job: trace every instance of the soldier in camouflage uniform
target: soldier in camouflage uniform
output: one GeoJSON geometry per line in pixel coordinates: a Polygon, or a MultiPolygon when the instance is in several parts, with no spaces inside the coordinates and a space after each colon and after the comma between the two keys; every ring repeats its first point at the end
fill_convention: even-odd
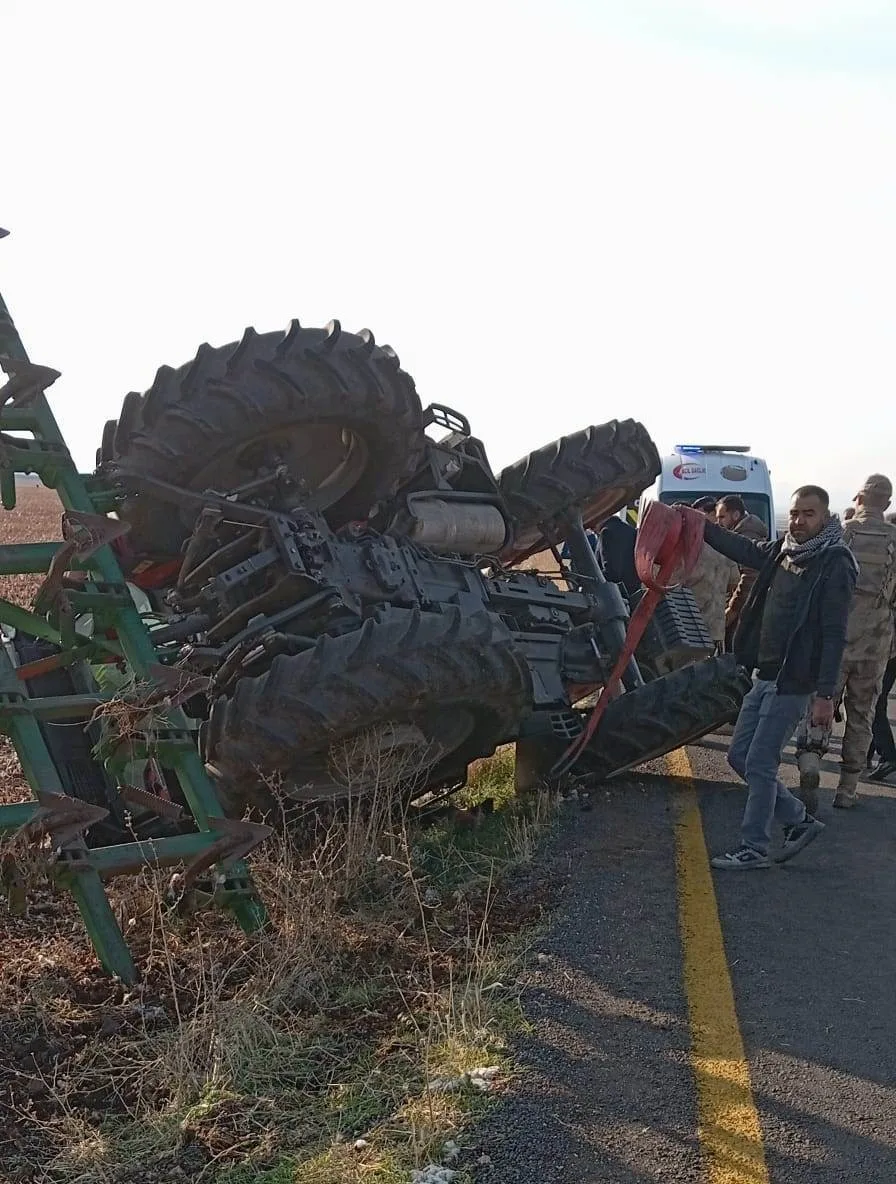
{"type": "MultiPolygon", "coordinates": [[[[865,765],[871,737],[872,722],[885,671],[894,642],[894,612],[896,608],[896,527],[883,517],[892,497],[892,483],[884,475],[876,474],[868,478],[854,500],[855,513],[843,526],[843,542],[852,550],[860,568],[848,624],[847,640],[838,681],[838,697],[842,694],[846,718],[841,754],[841,773],[833,806],[846,809],[857,802],[857,782],[865,765]]],[[[797,752],[800,775],[800,795],[810,813],[816,808],[821,756],[827,751],[831,728],[811,727],[807,712],[797,734],[797,752]]]]}
{"type": "MultiPolygon", "coordinates": [[[[894,642],[884,676],[881,692],[877,702],[872,729],[872,743],[869,749],[868,766],[872,766],[875,753],[879,756],[879,763],[868,776],[869,781],[885,781],[896,772],[896,744],[889,718],[889,697],[896,681],[896,631],[894,631],[894,642]]],[[[886,521],[896,525],[896,512],[891,512],[885,515],[886,521]]]]}

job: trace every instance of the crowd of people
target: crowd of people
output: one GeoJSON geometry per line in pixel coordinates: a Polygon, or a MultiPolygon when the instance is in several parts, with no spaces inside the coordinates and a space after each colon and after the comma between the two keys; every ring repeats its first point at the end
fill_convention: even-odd
{"type": "MultiPolygon", "coordinates": [[[[896,773],[896,745],[888,717],[888,698],[896,678],[896,513],[888,513],[894,493],[888,477],[874,473],[865,482],[841,517],[831,511],[828,493],[817,485],[802,486],[792,495],[786,532],[775,539],[738,495],[699,498],[691,507],[704,515],[704,547],[688,583],[718,653],[730,651],[755,679],[736,720],[727,762],[748,785],[740,844],[711,860],[716,869],[768,868],[774,821],[783,827],[783,844],[773,857],[776,863],[790,859],[826,829],[816,815],[821,762],[828,750],[834,719],[845,721],[834,807],[845,809],[857,805],[859,780],[884,781],[896,773]],[[784,749],[795,733],[800,787],[792,794],[778,776],[784,749]]],[[[614,517],[590,538],[606,577],[632,590],[640,586],[634,568],[635,529],[614,517]]]]}

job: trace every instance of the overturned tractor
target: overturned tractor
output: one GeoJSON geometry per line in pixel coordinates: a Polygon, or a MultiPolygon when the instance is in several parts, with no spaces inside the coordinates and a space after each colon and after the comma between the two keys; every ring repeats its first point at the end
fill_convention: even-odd
{"type": "MultiPolygon", "coordinates": [[[[345,757],[353,746],[372,756],[366,781],[390,768],[413,799],[464,785],[468,764],[511,741],[520,744],[527,777],[547,777],[585,724],[584,696],[605,683],[623,647],[630,610],[619,586],[606,581],[584,534],[635,498],[659,472],[658,452],[643,425],[631,420],[613,421],[561,438],[496,474],[464,415],[440,405],[423,408],[412,380],[390,348],[377,346],[371,333],[303,328],[295,321],[284,334],[247,331],[240,342],[216,349],[203,345],[194,361],[175,370],[163,366],[147,393],[127,396],[119,419],[106,425],[97,471],[122,492],[118,515],[131,529],[116,545],[125,569],[168,620],[151,634],[162,662],[208,678],[207,689],[188,704],[199,718],[202,756],[230,813],[271,806],[270,785],[299,801],[339,798],[371,788],[345,757]],[[567,541],[573,560],[560,581],[524,567],[527,559],[567,541]]],[[[688,590],[669,591],[597,733],[573,765],[572,775],[604,779],[706,733],[736,711],[746,683],[730,658],[717,657],[688,590]]]]}
{"type": "MultiPolygon", "coordinates": [[[[137,973],[103,888],[103,880],[146,867],[184,866],[180,885],[230,907],[247,930],[265,920],[242,857],[271,831],[262,823],[277,799],[305,806],[346,801],[386,783],[400,806],[429,802],[464,785],[470,763],[514,742],[521,787],[561,777],[605,779],[704,735],[734,714],[750,682],[729,656],[717,657],[689,591],[668,589],[636,649],[627,633],[634,605],[603,575],[585,533],[634,500],[659,472],[657,449],[641,423],[615,420],[563,437],[496,474],[464,415],[440,405],[424,406],[396,354],[369,334],[291,324],[285,333],[247,333],[222,349],[204,345],[189,364],[160,369],[149,391],[127,395],[118,418],[106,424],[94,474],[78,474],[45,396],[59,373],[31,363],[0,299],[0,364],[9,381],[0,390],[0,494],[6,509],[15,506],[15,473],[35,473],[62,498],[64,542],[4,546],[0,573],[46,572],[32,611],[0,600],[0,725],[15,744],[35,800],[0,807],[0,830],[41,847],[74,893],[103,965],[129,982],[137,973]],[[553,552],[556,571],[536,571],[529,560],[553,552]],[[588,700],[603,691],[599,727],[588,700]],[[564,568],[558,548],[565,542],[572,560],[564,568]]],[[[3,858],[0,874],[15,897],[15,860],[3,858]]]]}

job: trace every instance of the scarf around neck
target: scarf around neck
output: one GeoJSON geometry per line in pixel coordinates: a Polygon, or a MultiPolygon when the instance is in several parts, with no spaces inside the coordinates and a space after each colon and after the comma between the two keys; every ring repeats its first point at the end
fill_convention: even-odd
{"type": "Polygon", "coordinates": [[[792,536],[788,530],[785,537],[781,553],[786,556],[791,563],[801,566],[806,564],[823,550],[842,542],[843,536],[843,529],[839,518],[835,513],[818,535],[802,543],[797,542],[792,536]]]}

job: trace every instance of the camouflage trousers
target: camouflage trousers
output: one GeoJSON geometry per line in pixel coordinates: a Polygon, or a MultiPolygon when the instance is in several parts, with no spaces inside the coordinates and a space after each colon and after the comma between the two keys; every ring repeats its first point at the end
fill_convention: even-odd
{"type": "MultiPolygon", "coordinates": [[[[885,653],[879,658],[843,658],[835,700],[842,698],[845,715],[845,725],[841,751],[841,772],[855,778],[864,770],[871,741],[873,718],[889,656],[885,653]]],[[[811,701],[797,731],[796,742],[797,751],[813,751],[823,755],[828,749],[832,729],[811,725],[811,701]]]]}

